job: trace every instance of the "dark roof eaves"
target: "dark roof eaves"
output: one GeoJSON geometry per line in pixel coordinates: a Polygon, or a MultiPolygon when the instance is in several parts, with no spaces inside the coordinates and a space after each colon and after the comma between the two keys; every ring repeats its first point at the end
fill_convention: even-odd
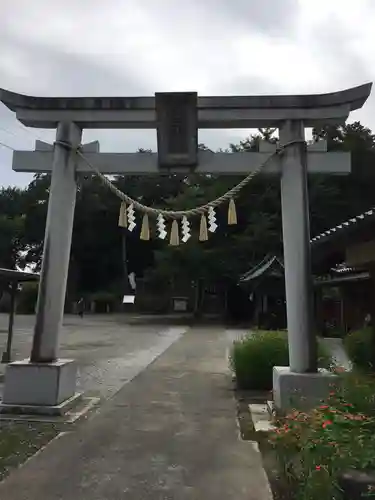
{"type": "Polygon", "coordinates": [[[350,229],[354,226],[359,224],[363,221],[367,221],[375,218],[375,207],[372,208],[358,215],[347,220],[332,228],[325,231],[311,239],[310,240],[310,244],[314,247],[327,242],[331,241],[344,234],[350,229]]]}

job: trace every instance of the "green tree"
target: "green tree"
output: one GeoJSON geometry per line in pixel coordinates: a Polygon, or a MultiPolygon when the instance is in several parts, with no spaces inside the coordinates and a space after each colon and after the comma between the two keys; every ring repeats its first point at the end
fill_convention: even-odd
{"type": "MultiPolygon", "coordinates": [[[[191,220],[194,235],[188,243],[175,248],[154,237],[149,243],[138,240],[142,220],[137,213],[137,226],[133,233],[125,231],[131,265],[139,276],[146,268],[161,280],[180,279],[233,282],[243,273],[269,253],[282,254],[282,236],[279,182],[277,176],[259,176],[253,179],[236,200],[238,219],[238,226],[227,226],[227,205],[217,209],[218,228],[215,234],[210,234],[209,241],[202,243],[198,241],[199,217],[191,220]]],[[[124,277],[121,248],[123,232],[118,227],[119,199],[93,175],[79,176],[69,278],[69,289],[71,294],[101,291],[121,287],[124,277]]],[[[321,130],[314,130],[314,139],[327,138],[329,150],[343,150],[352,152],[352,173],[348,176],[315,176],[309,179],[310,217],[311,233],[316,234],[372,206],[375,183],[374,167],[375,143],[374,136],[369,129],[357,122],[341,127],[327,127],[321,130]]],[[[36,176],[26,189],[3,188],[0,192],[0,265],[8,267],[33,263],[40,267],[42,255],[50,182],[50,176],[43,174],[36,176]]],[[[220,196],[241,180],[241,176],[179,175],[166,174],[155,176],[139,176],[115,177],[114,182],[123,191],[146,205],[162,208],[181,209],[193,208],[220,196]]],[[[237,144],[230,144],[226,152],[249,152],[258,150],[260,139],[276,142],[275,129],[263,129],[237,144]]],[[[199,144],[199,150],[210,150],[203,144],[199,144]]]]}
{"type": "MultiPolygon", "coordinates": [[[[180,279],[191,280],[199,284],[206,282],[230,284],[236,282],[240,274],[244,272],[270,252],[281,253],[281,230],[279,184],[276,178],[258,176],[246,187],[236,201],[238,220],[237,226],[227,226],[227,204],[217,209],[218,230],[209,236],[209,240],[203,243],[198,241],[200,220],[198,216],[191,220],[193,236],[187,244],[176,247],[164,246],[155,253],[156,267],[149,272],[153,279],[172,281],[180,279]]],[[[187,209],[202,205],[222,195],[244,178],[237,176],[192,175],[184,184],[184,190],[169,203],[172,209],[187,209]]],[[[265,134],[252,136],[237,144],[230,144],[228,152],[254,151],[258,149],[260,139],[266,136],[267,140],[275,141],[272,130],[266,130],[265,134]]]]}
{"type": "Polygon", "coordinates": [[[0,193],[0,267],[15,269],[17,265],[23,265],[22,251],[23,247],[22,242],[22,237],[24,230],[24,215],[25,207],[23,201],[21,189],[8,187],[10,188],[1,188],[0,193]]]}

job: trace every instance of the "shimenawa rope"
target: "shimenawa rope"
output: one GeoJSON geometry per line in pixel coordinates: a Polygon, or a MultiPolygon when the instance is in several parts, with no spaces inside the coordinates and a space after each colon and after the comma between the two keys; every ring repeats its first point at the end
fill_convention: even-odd
{"type": "Polygon", "coordinates": [[[270,155],[267,159],[254,170],[239,183],[224,194],[218,198],[201,206],[191,209],[178,211],[161,209],[149,207],[135,200],[120,190],[104,175],[95,167],[92,164],[81,151],[82,145],[75,148],[69,143],[64,141],[55,141],[54,144],[76,152],[89,167],[98,177],[102,182],[106,186],[120,199],[129,205],[133,205],[134,209],[138,210],[143,213],[155,217],[161,215],[167,219],[179,219],[206,214],[210,208],[216,208],[226,202],[231,200],[237,196],[240,192],[256,175],[262,171],[273,158],[283,153],[288,146],[302,143],[306,145],[306,142],[302,140],[294,140],[282,145],[278,145],[276,151],[270,155]]]}

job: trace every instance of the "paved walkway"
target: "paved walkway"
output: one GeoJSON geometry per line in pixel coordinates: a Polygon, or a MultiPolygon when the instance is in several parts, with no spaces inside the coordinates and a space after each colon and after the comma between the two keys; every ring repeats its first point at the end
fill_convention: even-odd
{"type": "Polygon", "coordinates": [[[88,421],[83,423],[75,430],[52,442],[46,449],[0,484],[0,497],[9,500],[124,500],[219,500],[267,500],[271,498],[259,454],[252,443],[240,441],[235,416],[235,406],[225,355],[229,339],[224,330],[192,329],[176,342],[132,381],[127,384],[88,421]]]}

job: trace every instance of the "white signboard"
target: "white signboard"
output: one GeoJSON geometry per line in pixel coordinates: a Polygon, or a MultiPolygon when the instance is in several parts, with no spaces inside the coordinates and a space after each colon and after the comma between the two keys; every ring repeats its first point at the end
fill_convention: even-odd
{"type": "Polygon", "coordinates": [[[135,300],[135,296],[133,295],[124,295],[123,300],[123,304],[134,304],[135,300]]]}

